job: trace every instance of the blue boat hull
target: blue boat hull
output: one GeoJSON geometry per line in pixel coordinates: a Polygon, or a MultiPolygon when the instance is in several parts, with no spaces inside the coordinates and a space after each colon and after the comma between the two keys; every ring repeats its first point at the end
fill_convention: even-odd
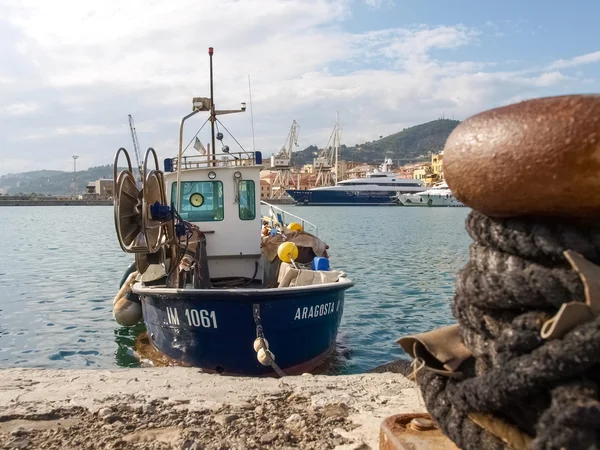
{"type": "Polygon", "coordinates": [[[269,375],[273,373],[273,368],[263,366],[259,363],[253,345],[257,332],[253,314],[253,304],[259,304],[264,335],[279,367],[288,374],[307,372],[315,368],[324,361],[334,348],[344,306],[344,292],[352,283],[339,283],[339,285],[328,285],[326,289],[265,289],[243,294],[237,290],[206,291],[200,295],[182,291],[172,294],[155,294],[149,295],[140,292],[144,319],[150,341],[163,354],[184,364],[219,373],[254,376],[269,375]]]}
{"type": "Polygon", "coordinates": [[[332,190],[287,190],[287,192],[294,200],[298,205],[325,205],[329,206],[338,205],[352,205],[356,206],[365,205],[397,205],[399,204],[395,197],[396,191],[354,191],[332,190]]]}

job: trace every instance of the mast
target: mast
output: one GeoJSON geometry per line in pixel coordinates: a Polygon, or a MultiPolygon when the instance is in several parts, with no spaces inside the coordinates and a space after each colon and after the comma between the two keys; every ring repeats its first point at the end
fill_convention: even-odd
{"type": "MultiPolygon", "coordinates": [[[[194,97],[192,100],[192,112],[182,118],[179,130],[179,146],[177,160],[177,193],[176,204],[177,210],[181,210],[181,177],[183,153],[183,130],[185,121],[201,111],[205,112],[209,110],[210,114],[209,119],[211,123],[211,138],[212,148],[208,151],[213,154],[212,165],[217,167],[215,144],[215,123],[217,115],[228,114],[246,111],[246,103],[242,101],[240,110],[223,110],[219,111],[215,110],[214,100],[213,79],[213,73],[212,58],[214,51],[212,47],[209,47],[210,67],[210,99],[203,97],[194,97]]],[[[206,157],[210,157],[210,154],[206,157]]]]}
{"type": "Polygon", "coordinates": [[[210,88],[211,108],[210,112],[211,130],[211,138],[212,148],[213,162],[215,158],[215,123],[216,119],[215,110],[214,100],[213,81],[213,62],[212,64],[214,49],[213,51],[213,47],[209,47],[208,51],[210,59],[210,88]]]}
{"type": "Polygon", "coordinates": [[[339,154],[340,138],[339,134],[339,111],[336,111],[336,131],[334,143],[335,147],[335,180],[336,184],[340,181],[339,178],[338,170],[339,166],[338,164],[339,154]]]}

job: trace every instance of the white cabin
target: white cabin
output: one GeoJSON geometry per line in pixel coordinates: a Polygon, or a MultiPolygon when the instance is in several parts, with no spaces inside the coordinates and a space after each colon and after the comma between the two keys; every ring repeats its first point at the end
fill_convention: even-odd
{"type": "Polygon", "coordinates": [[[197,225],[205,235],[209,269],[211,278],[240,277],[252,278],[255,273],[258,280],[262,277],[260,238],[262,219],[260,207],[260,172],[262,168],[262,156],[260,152],[248,152],[206,156],[196,155],[182,158],[180,201],[177,205],[177,158],[165,160],[165,182],[167,201],[175,206],[182,219],[197,225]],[[260,265],[256,271],[256,262],[260,265]]]}

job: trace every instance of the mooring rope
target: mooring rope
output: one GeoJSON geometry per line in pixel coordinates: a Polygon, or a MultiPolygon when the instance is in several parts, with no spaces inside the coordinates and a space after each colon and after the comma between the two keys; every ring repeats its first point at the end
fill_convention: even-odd
{"type": "MultiPolygon", "coordinates": [[[[275,361],[274,355],[270,352],[267,342],[264,335],[264,331],[262,325],[262,320],[260,314],[260,304],[253,304],[253,317],[255,322],[257,338],[260,344],[258,349],[256,349],[257,353],[261,348],[266,354],[267,359],[265,362],[272,367],[279,377],[285,377],[286,375],[277,364],[275,361]]],[[[261,364],[265,365],[262,361],[261,360],[261,364]]]]}
{"type": "Polygon", "coordinates": [[[599,448],[600,439],[600,316],[577,326],[560,338],[545,340],[540,336],[542,325],[556,314],[563,303],[585,301],[584,283],[563,255],[566,250],[574,250],[596,265],[600,265],[600,226],[546,218],[495,219],[474,211],[467,218],[467,229],[474,242],[471,246],[469,261],[459,274],[452,309],[459,325],[462,341],[474,356],[461,367],[462,379],[448,378],[428,370],[421,370],[415,373],[428,410],[446,434],[463,450],[531,448],[538,450],[599,448]]]}

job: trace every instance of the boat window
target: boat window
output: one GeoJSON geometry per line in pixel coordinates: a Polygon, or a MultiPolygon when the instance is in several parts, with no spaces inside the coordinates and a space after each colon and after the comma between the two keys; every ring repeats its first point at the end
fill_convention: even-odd
{"type": "MultiPolygon", "coordinates": [[[[181,198],[181,208],[179,212],[182,219],[192,222],[203,222],[220,221],[224,219],[224,215],[223,186],[221,181],[182,181],[181,198]]],[[[175,181],[172,185],[172,191],[171,201],[176,206],[177,184],[175,181]]]]}
{"type": "Polygon", "coordinates": [[[255,186],[254,181],[250,180],[243,180],[239,182],[238,190],[239,196],[239,218],[242,220],[254,220],[256,216],[255,193],[255,186]]]}

